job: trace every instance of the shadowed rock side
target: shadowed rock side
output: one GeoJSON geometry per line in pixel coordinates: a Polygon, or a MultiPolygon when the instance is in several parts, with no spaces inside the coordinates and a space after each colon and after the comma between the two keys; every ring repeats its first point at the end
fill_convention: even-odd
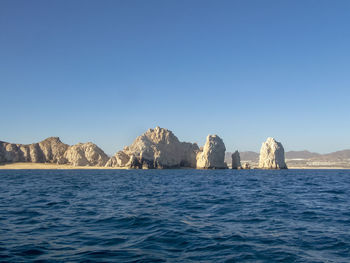
{"type": "Polygon", "coordinates": [[[174,168],[184,167],[195,168],[196,166],[196,155],[199,150],[198,145],[179,141],[177,137],[170,131],[163,128],[157,127],[154,129],[150,129],[142,135],[136,138],[134,142],[130,146],[126,146],[123,150],[118,152],[107,162],[106,166],[109,167],[137,168],[137,169],[174,168]]]}
{"type": "Polygon", "coordinates": [[[62,143],[58,137],[51,137],[40,142],[26,145],[22,144],[16,144],[4,142],[0,142],[0,163],[22,162],[45,163],[68,164],[76,166],[80,165],[84,166],[88,165],[91,166],[93,165],[104,166],[108,159],[108,157],[102,150],[92,143],[80,144],[72,146],[62,143]]]}
{"type": "Polygon", "coordinates": [[[240,157],[240,153],[237,151],[236,151],[231,155],[232,161],[232,169],[240,169],[241,167],[240,157]]]}
{"type": "Polygon", "coordinates": [[[200,169],[224,169],[228,167],[224,161],[226,148],[222,140],[219,136],[215,135],[208,135],[206,141],[206,142],[203,148],[204,149],[199,152],[198,153],[196,158],[197,160],[197,168],[200,169]]]}
{"type": "Polygon", "coordinates": [[[258,167],[261,169],[287,169],[287,166],[285,162],[285,158],[284,149],[281,143],[276,141],[274,138],[269,137],[266,142],[263,143],[260,152],[259,163],[258,167]]]}

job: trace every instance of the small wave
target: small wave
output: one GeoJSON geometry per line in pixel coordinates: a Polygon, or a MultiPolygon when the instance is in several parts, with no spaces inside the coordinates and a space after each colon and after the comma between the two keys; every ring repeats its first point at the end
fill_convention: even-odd
{"type": "Polygon", "coordinates": [[[0,173],[2,185],[6,185],[6,191],[0,191],[0,256],[3,261],[16,262],[46,261],[100,262],[235,262],[348,262],[350,243],[349,231],[350,183],[350,171],[329,171],[319,174],[314,171],[234,171],[159,170],[141,171],[104,171],[84,170],[28,171],[5,171],[0,173]],[[14,184],[14,172],[20,183],[14,184]]]}

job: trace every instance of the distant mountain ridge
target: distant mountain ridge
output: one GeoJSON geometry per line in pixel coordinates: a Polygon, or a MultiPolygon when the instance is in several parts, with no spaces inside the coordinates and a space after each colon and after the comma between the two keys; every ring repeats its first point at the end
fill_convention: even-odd
{"type": "MultiPolygon", "coordinates": [[[[347,150],[344,150],[323,154],[312,152],[306,150],[300,151],[289,151],[285,153],[285,158],[288,160],[299,159],[317,161],[349,161],[350,159],[350,149],[345,149],[347,150]]],[[[252,151],[242,151],[244,152],[240,152],[240,155],[241,161],[259,162],[259,153],[252,151]]],[[[232,152],[226,152],[225,157],[226,162],[230,163],[231,157],[232,152]]]]}
{"type": "Polygon", "coordinates": [[[311,158],[314,160],[318,160],[327,161],[331,160],[332,161],[345,161],[350,160],[350,149],[345,149],[347,150],[343,150],[330,153],[317,156],[318,157],[311,158]]]}
{"type": "Polygon", "coordinates": [[[321,154],[313,152],[307,151],[308,150],[304,150],[302,151],[289,151],[285,153],[285,154],[286,159],[307,159],[316,158],[320,156],[321,156],[321,154]]]}

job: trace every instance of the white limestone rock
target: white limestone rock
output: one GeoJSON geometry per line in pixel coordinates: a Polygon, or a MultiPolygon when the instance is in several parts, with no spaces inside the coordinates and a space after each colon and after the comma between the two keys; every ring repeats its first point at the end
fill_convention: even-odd
{"type": "Polygon", "coordinates": [[[259,163],[258,167],[261,169],[287,169],[287,166],[285,162],[285,156],[284,149],[281,143],[276,141],[274,138],[269,137],[266,142],[263,143],[260,152],[259,163]]]}
{"type": "Polygon", "coordinates": [[[23,162],[46,163],[66,163],[66,161],[63,157],[64,153],[67,149],[69,145],[62,143],[58,137],[50,137],[38,143],[28,144],[15,144],[4,142],[0,142],[0,162],[23,162]]]}
{"type": "Polygon", "coordinates": [[[13,144],[4,142],[0,142],[0,163],[19,162],[47,163],[68,164],[76,166],[104,166],[109,158],[99,147],[92,143],[80,143],[72,146],[62,143],[58,137],[50,137],[38,143],[28,144],[13,144]]]}
{"type": "Polygon", "coordinates": [[[176,136],[169,130],[157,127],[154,129],[150,129],[140,136],[136,138],[134,142],[129,146],[124,147],[123,151],[118,152],[107,162],[106,166],[111,167],[118,167],[142,169],[150,169],[159,168],[157,169],[168,168],[191,167],[195,168],[196,164],[196,155],[199,149],[197,145],[192,143],[180,142],[176,136]]]}
{"type": "Polygon", "coordinates": [[[219,136],[215,135],[208,135],[206,141],[206,142],[203,148],[204,149],[199,152],[198,152],[196,157],[197,163],[196,167],[199,169],[224,169],[228,167],[224,161],[226,148],[222,140],[219,136]]]}
{"type": "Polygon", "coordinates": [[[232,159],[232,169],[239,169],[241,168],[240,155],[238,151],[236,151],[231,155],[232,159]]]}
{"type": "Polygon", "coordinates": [[[132,158],[123,151],[120,151],[118,152],[108,160],[105,166],[108,167],[129,167],[132,165],[128,163],[130,162],[132,158]]]}
{"type": "Polygon", "coordinates": [[[10,162],[18,162],[23,161],[23,155],[19,145],[14,144],[5,142],[0,142],[0,161],[1,163],[10,162]]]}
{"type": "Polygon", "coordinates": [[[45,162],[55,163],[60,164],[64,164],[68,161],[64,158],[64,154],[67,150],[69,146],[65,144],[60,141],[59,137],[50,137],[39,143],[39,148],[41,149],[45,162]]]}
{"type": "Polygon", "coordinates": [[[74,166],[105,166],[109,158],[108,157],[98,146],[90,142],[86,143],[79,143],[68,148],[64,155],[64,158],[66,158],[68,163],[74,166]]]}

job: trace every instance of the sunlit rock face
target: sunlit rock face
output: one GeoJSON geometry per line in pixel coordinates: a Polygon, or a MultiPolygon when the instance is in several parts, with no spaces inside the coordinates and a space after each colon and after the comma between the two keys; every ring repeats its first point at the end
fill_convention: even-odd
{"type": "Polygon", "coordinates": [[[1,163],[8,162],[19,162],[24,160],[23,151],[24,150],[26,151],[26,149],[22,149],[20,147],[22,146],[15,144],[13,144],[5,142],[0,142],[0,161],[1,163]]]}
{"type": "Polygon", "coordinates": [[[238,151],[236,151],[232,154],[231,158],[232,156],[232,169],[239,169],[241,168],[240,155],[238,151]]]}
{"type": "Polygon", "coordinates": [[[38,143],[23,145],[25,144],[13,144],[4,142],[0,142],[0,163],[19,162],[47,163],[66,164],[76,166],[104,166],[109,158],[99,147],[92,143],[80,143],[72,146],[62,143],[58,137],[50,137],[38,143]]]}
{"type": "Polygon", "coordinates": [[[96,145],[90,142],[86,143],[79,143],[75,145],[69,147],[65,153],[64,156],[67,161],[68,164],[75,166],[105,166],[105,165],[109,159],[109,157],[96,145]]]}
{"type": "Polygon", "coordinates": [[[258,167],[261,169],[287,169],[287,166],[285,162],[285,156],[284,149],[281,143],[276,141],[274,138],[269,137],[262,145],[260,152],[259,163],[258,167]]]}
{"type": "Polygon", "coordinates": [[[66,144],[62,143],[58,137],[51,137],[49,138],[44,140],[39,143],[39,148],[41,149],[44,156],[45,162],[57,163],[58,164],[66,163],[66,159],[64,158],[64,154],[66,150],[70,147],[66,144]]]}
{"type": "Polygon", "coordinates": [[[124,151],[119,151],[107,161],[106,166],[107,167],[131,167],[131,164],[129,164],[129,160],[130,162],[131,160],[130,156],[123,152],[124,151]]]}
{"type": "Polygon", "coordinates": [[[196,168],[196,155],[199,150],[198,145],[179,141],[177,137],[169,130],[157,127],[154,129],[150,129],[140,136],[136,138],[134,142],[130,146],[126,146],[123,150],[118,152],[107,162],[106,166],[111,167],[133,168],[140,169],[155,169],[187,167],[192,168],[196,168]]]}
{"type": "Polygon", "coordinates": [[[196,167],[199,169],[224,169],[228,167],[224,161],[226,149],[222,139],[219,136],[215,135],[208,135],[204,147],[198,152],[196,157],[197,163],[196,167]]]}
{"type": "Polygon", "coordinates": [[[65,152],[69,146],[61,142],[58,137],[50,137],[38,143],[28,144],[15,144],[4,142],[0,142],[0,162],[18,162],[51,163],[65,163],[66,161],[63,156],[65,152]]]}

